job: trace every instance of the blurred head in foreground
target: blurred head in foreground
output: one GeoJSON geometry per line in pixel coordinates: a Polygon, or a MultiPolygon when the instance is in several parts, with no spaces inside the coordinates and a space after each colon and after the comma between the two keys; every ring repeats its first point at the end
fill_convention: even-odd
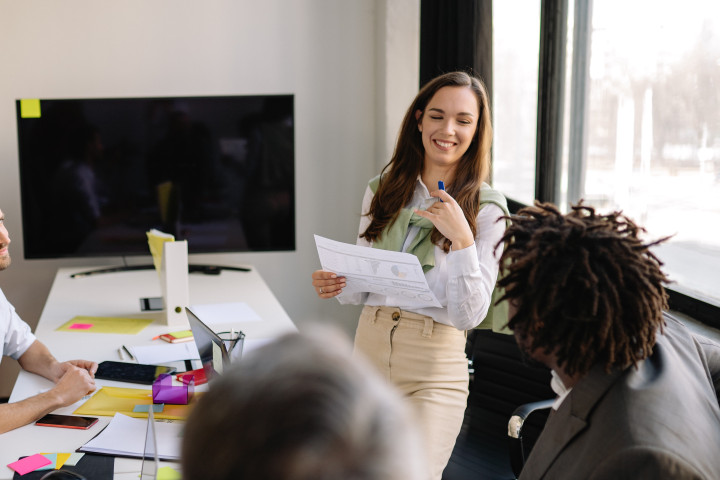
{"type": "Polygon", "coordinates": [[[306,334],[289,334],[248,354],[213,383],[194,408],[188,419],[182,446],[183,476],[184,480],[264,480],[413,480],[425,477],[417,436],[407,418],[403,399],[359,357],[353,357],[350,344],[342,334],[333,330],[322,329],[306,334]]]}

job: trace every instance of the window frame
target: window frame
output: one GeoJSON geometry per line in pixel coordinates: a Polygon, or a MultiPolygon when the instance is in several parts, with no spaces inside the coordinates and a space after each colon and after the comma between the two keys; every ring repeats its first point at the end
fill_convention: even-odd
{"type": "MultiPolygon", "coordinates": [[[[535,199],[560,205],[562,201],[560,190],[560,174],[562,167],[562,146],[565,57],[566,30],[568,11],[568,0],[541,0],[541,32],[538,87],[538,111],[535,199]]],[[[575,0],[574,4],[573,77],[570,108],[575,119],[570,144],[571,158],[569,176],[579,182],[584,176],[584,160],[581,155],[586,137],[586,89],[588,73],[586,60],[576,64],[587,50],[590,20],[592,16],[592,0],[575,0]]],[[[720,328],[720,306],[680,292],[669,285],[666,289],[669,296],[668,302],[670,309],[687,315],[711,327],[720,328]]],[[[573,191],[568,181],[568,201],[575,202],[579,200],[579,189],[573,191]]],[[[508,198],[511,214],[526,205],[508,198]]]]}
{"type": "MultiPolygon", "coordinates": [[[[472,70],[486,80],[492,98],[492,0],[421,0],[420,56],[421,84],[439,74],[451,70],[472,70]],[[474,38],[475,42],[467,42],[467,38],[474,38]]],[[[560,176],[562,170],[562,146],[566,43],[569,9],[568,0],[541,0],[540,53],[538,79],[538,113],[537,118],[535,199],[561,205],[560,176]]],[[[587,68],[588,27],[592,14],[593,0],[574,0],[573,8],[575,27],[573,42],[573,89],[570,93],[571,113],[575,119],[570,147],[572,161],[569,166],[569,175],[578,183],[584,176],[584,161],[577,153],[584,151],[583,145],[586,140],[586,93],[588,73],[587,68]]],[[[669,285],[667,289],[670,309],[685,314],[708,326],[720,329],[720,306],[680,292],[669,285]]],[[[507,198],[511,213],[515,213],[526,204],[507,198]]],[[[579,188],[574,190],[569,184],[567,201],[575,203],[578,199],[579,188]]]]}

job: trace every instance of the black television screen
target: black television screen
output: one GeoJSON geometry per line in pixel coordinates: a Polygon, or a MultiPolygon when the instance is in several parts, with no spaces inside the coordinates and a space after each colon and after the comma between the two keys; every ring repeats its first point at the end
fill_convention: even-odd
{"type": "Polygon", "coordinates": [[[146,232],[153,228],[175,235],[177,240],[187,240],[189,253],[283,251],[295,250],[294,139],[294,104],[292,95],[149,98],[24,99],[16,101],[24,249],[26,258],[149,255],[146,232]]]}

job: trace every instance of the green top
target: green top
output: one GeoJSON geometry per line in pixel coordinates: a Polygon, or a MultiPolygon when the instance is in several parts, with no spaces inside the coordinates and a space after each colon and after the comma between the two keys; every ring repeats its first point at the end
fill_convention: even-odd
{"type": "MultiPolygon", "coordinates": [[[[414,208],[403,208],[394,222],[385,228],[382,234],[372,242],[372,247],[392,251],[401,251],[410,226],[419,226],[419,231],[408,247],[406,251],[417,256],[425,273],[435,266],[434,245],[431,240],[431,233],[434,226],[431,221],[414,213],[414,208]]],[[[507,301],[495,306],[496,300],[502,296],[503,292],[496,286],[492,293],[492,300],[485,319],[475,328],[490,329],[503,333],[513,333],[505,327],[508,320],[507,301]]],[[[482,183],[480,195],[481,199],[480,206],[481,210],[487,204],[495,204],[503,211],[504,215],[510,216],[505,197],[485,183],[482,183]]],[[[370,190],[375,194],[380,180],[380,174],[369,181],[370,190]]]]}

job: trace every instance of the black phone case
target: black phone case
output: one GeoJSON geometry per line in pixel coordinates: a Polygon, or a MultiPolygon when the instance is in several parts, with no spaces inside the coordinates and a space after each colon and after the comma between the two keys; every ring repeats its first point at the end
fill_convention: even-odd
{"type": "Polygon", "coordinates": [[[95,377],[99,379],[103,379],[134,383],[151,385],[160,373],[174,374],[177,369],[173,367],[112,361],[104,361],[99,364],[95,377]]]}

